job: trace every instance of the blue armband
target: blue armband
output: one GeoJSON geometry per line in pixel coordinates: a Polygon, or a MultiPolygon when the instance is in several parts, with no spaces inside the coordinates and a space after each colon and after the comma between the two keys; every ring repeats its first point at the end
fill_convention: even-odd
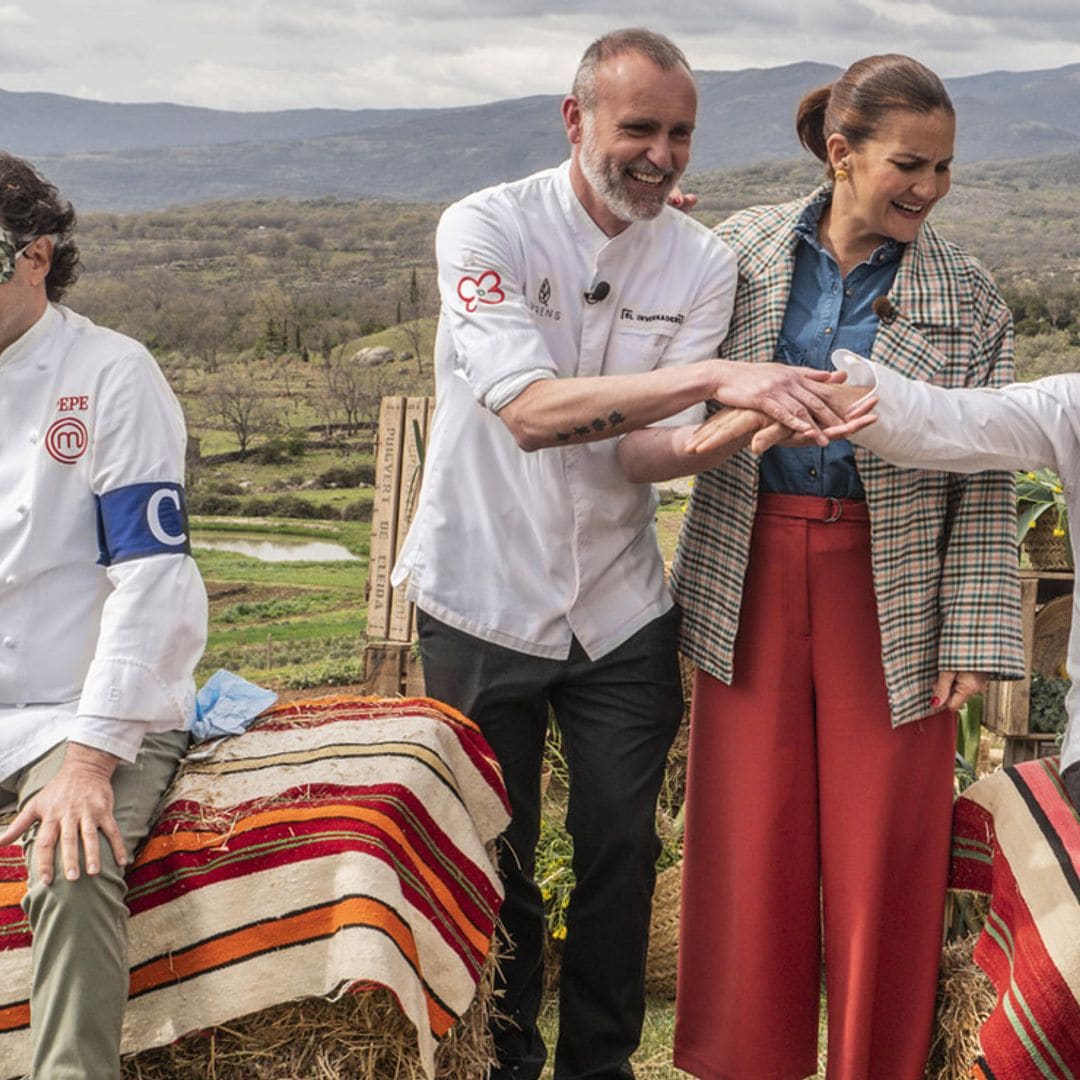
{"type": "Polygon", "coordinates": [[[105,566],[137,558],[160,554],[190,553],[185,493],[181,485],[165,482],[137,483],[96,496],[98,529],[99,563],[105,566]]]}

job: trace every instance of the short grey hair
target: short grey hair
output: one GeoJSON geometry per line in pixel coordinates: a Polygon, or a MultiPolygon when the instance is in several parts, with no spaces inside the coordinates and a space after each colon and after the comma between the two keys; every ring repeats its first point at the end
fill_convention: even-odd
{"type": "Polygon", "coordinates": [[[598,98],[596,73],[600,64],[614,57],[630,52],[640,53],[652,61],[665,72],[681,66],[692,76],[692,70],[683,52],[666,36],[642,27],[632,27],[613,31],[595,40],[586,50],[579,64],[572,86],[571,93],[583,111],[592,111],[596,107],[598,98]]]}

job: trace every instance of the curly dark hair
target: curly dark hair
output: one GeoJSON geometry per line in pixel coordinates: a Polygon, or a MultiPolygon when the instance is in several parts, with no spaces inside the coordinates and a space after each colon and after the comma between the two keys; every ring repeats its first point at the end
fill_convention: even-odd
{"type": "Polygon", "coordinates": [[[76,214],[70,203],[62,198],[57,188],[44,178],[25,160],[0,150],[0,219],[22,245],[42,236],[51,236],[55,242],[50,269],[45,282],[48,299],[57,302],[80,275],[80,259],[78,249],[71,235],[76,225],[76,214]]]}

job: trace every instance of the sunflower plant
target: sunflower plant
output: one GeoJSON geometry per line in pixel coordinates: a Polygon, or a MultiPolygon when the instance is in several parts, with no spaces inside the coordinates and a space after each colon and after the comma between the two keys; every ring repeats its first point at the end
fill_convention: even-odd
{"type": "Polygon", "coordinates": [[[1054,512],[1053,533],[1055,537],[1065,537],[1068,532],[1068,512],[1063,484],[1059,476],[1047,467],[1033,471],[1018,471],[1016,475],[1017,510],[1017,539],[1018,545],[1041,516],[1048,511],[1054,512]]]}

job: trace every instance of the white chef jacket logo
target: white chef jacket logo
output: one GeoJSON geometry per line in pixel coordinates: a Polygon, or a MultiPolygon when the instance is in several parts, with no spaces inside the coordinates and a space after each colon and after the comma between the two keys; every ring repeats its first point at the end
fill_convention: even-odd
{"type": "Polygon", "coordinates": [[[73,416],[65,416],[54,421],[47,431],[44,442],[46,450],[54,459],[62,464],[73,464],[86,452],[89,441],[87,428],[83,421],[73,416]]]}
{"type": "Polygon", "coordinates": [[[465,302],[466,311],[473,314],[477,309],[477,303],[492,305],[497,305],[505,300],[505,294],[501,286],[501,278],[497,271],[486,270],[477,278],[466,275],[461,278],[457,287],[458,296],[465,302]]]}
{"type": "Polygon", "coordinates": [[[538,317],[557,321],[561,320],[561,311],[548,306],[552,297],[552,287],[549,279],[544,277],[537,292],[538,303],[528,299],[528,306],[532,313],[538,317]]]}
{"type": "Polygon", "coordinates": [[[181,512],[181,503],[180,498],[176,491],[166,488],[155,491],[148,501],[146,513],[148,526],[152,534],[160,543],[172,546],[183,545],[187,539],[186,533],[182,532],[175,534],[169,533],[163,525],[161,519],[161,502],[167,499],[173,503],[177,512],[181,512]]]}
{"type": "Polygon", "coordinates": [[[620,310],[619,319],[640,323],[654,323],[659,322],[680,325],[685,321],[685,316],[681,313],[670,314],[666,313],[654,313],[644,314],[636,312],[631,308],[625,307],[620,310]]]}

